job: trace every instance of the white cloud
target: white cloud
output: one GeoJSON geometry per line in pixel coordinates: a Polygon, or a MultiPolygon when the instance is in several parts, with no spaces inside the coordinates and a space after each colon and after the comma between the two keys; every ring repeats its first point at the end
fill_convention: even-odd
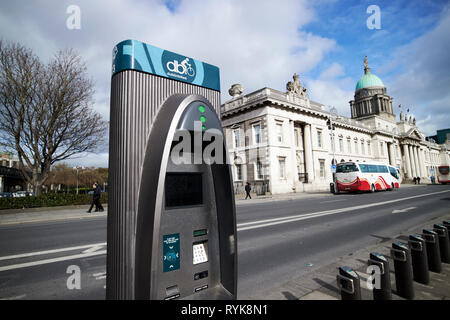
{"type": "Polygon", "coordinates": [[[404,70],[393,76],[387,84],[389,94],[395,99],[395,105],[401,104],[416,114],[418,123],[426,135],[434,135],[438,129],[448,128],[450,123],[450,117],[448,112],[450,103],[450,33],[450,6],[442,12],[440,19],[435,28],[408,44],[397,49],[394,53],[394,58],[386,68],[390,68],[395,64],[404,70]]]}
{"type": "MultiPolygon", "coordinates": [[[[31,48],[43,59],[47,59],[59,49],[71,47],[77,50],[87,62],[89,73],[96,83],[95,108],[105,119],[109,118],[109,103],[111,52],[115,44],[126,39],[135,39],[216,65],[220,68],[223,100],[228,100],[227,89],[234,83],[241,83],[247,92],[267,86],[282,90],[294,72],[301,74],[314,68],[321,62],[325,54],[334,48],[336,44],[334,40],[305,32],[301,29],[307,24],[317,18],[314,9],[303,0],[286,0],[281,3],[269,0],[265,1],[215,0],[183,0],[169,3],[177,7],[171,12],[161,0],[138,1],[91,1],[85,0],[76,2],[81,11],[81,30],[68,30],[65,23],[69,16],[66,12],[67,7],[75,3],[69,0],[59,1],[42,0],[27,3],[27,7],[15,2],[3,2],[0,6],[0,38],[8,40],[18,41],[31,48]]],[[[87,163],[94,163],[97,158],[94,154],[91,158],[82,158],[87,163]]]]}

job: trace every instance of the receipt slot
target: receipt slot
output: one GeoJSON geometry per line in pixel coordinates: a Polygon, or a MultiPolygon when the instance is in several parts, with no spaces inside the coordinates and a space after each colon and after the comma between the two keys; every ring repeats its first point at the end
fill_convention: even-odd
{"type": "Polygon", "coordinates": [[[223,132],[219,118],[220,104],[219,70],[215,66],[134,40],[126,40],[114,46],[111,86],[111,103],[109,169],[109,188],[107,246],[107,272],[106,299],[235,299],[237,291],[237,251],[235,206],[232,179],[223,132]]]}

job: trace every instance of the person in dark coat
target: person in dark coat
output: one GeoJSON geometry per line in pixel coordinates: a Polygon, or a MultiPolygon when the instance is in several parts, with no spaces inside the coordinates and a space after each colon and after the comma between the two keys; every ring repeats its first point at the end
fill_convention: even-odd
{"type": "Polygon", "coordinates": [[[250,193],[251,189],[250,183],[247,182],[245,188],[246,194],[246,198],[244,199],[247,199],[249,197],[251,199],[250,193]]]}
{"type": "Polygon", "coordinates": [[[96,183],[94,183],[93,187],[94,189],[93,200],[89,209],[87,212],[90,213],[94,205],[95,205],[96,208],[94,212],[99,212],[97,211],[103,212],[104,210],[100,202],[101,190],[100,186],[96,183]]]}

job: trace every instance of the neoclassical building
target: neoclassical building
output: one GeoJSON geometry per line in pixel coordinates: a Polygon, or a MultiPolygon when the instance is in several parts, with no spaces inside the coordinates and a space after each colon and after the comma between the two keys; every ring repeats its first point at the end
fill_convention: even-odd
{"type": "Polygon", "coordinates": [[[350,101],[351,118],[340,116],[320,103],[312,101],[308,98],[307,90],[300,81],[298,75],[294,74],[293,80],[287,83],[285,93],[268,87],[243,95],[243,87],[237,83],[228,91],[233,98],[221,106],[221,117],[232,165],[236,192],[241,192],[246,181],[251,183],[255,192],[281,193],[320,190],[327,190],[332,179],[332,163],[351,161],[363,162],[372,161],[389,163],[398,167],[404,182],[418,176],[426,182],[439,165],[449,164],[450,146],[427,141],[412,117],[401,112],[398,119],[395,115],[392,100],[380,78],[371,73],[366,57],[364,61],[364,74],[356,85],[354,99],[350,101]]]}

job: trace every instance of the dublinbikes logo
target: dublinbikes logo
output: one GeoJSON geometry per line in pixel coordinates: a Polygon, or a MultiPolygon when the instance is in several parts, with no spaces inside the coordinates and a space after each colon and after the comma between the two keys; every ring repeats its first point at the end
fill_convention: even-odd
{"type": "Polygon", "coordinates": [[[186,81],[191,82],[194,80],[196,73],[195,63],[194,63],[193,59],[173,53],[168,51],[164,51],[162,55],[162,65],[166,74],[169,76],[186,81]]]}

